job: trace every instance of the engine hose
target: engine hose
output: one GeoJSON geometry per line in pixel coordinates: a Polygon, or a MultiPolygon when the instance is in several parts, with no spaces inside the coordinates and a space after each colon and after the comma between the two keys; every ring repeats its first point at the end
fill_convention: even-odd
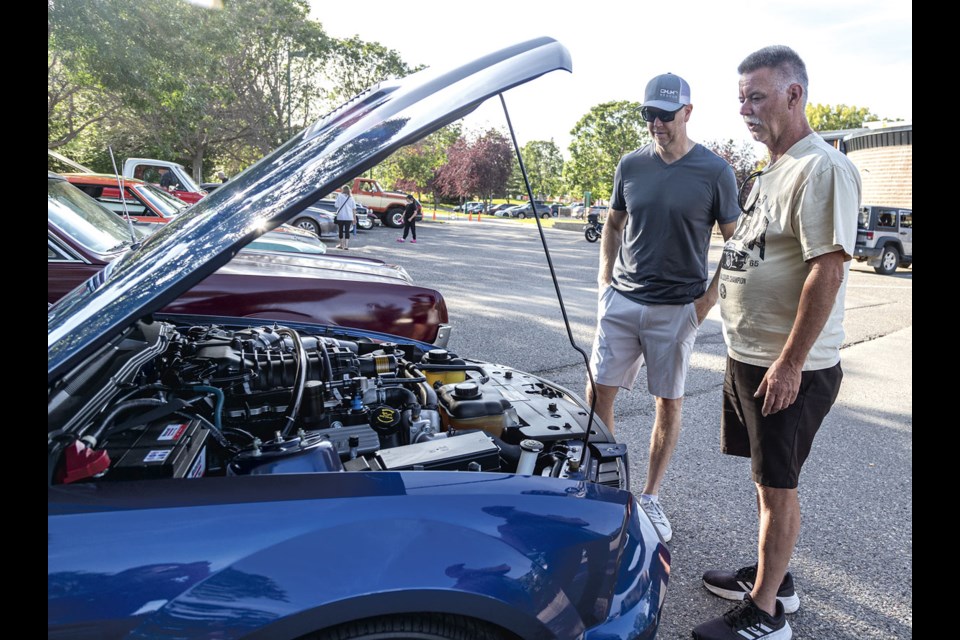
{"type": "Polygon", "coordinates": [[[426,382],[426,378],[422,375],[417,377],[406,378],[386,377],[381,378],[381,382],[385,385],[402,385],[417,384],[426,382]]]}
{"type": "MultiPolygon", "coordinates": [[[[219,429],[208,420],[198,413],[193,416],[190,416],[178,411],[176,415],[181,415],[189,420],[191,417],[195,417],[196,419],[210,427],[210,436],[220,444],[220,446],[229,451],[238,452],[240,448],[233,445],[227,438],[220,429],[219,429]]],[[[240,429],[235,429],[235,431],[240,431],[240,429]]]]}
{"type": "Polygon", "coordinates": [[[193,391],[206,392],[213,394],[215,398],[214,421],[214,425],[217,431],[222,431],[221,416],[225,401],[225,398],[222,390],[216,387],[204,385],[194,385],[187,388],[193,391]]]}
{"type": "Polygon", "coordinates": [[[299,412],[307,379],[307,359],[305,349],[298,333],[291,329],[279,326],[276,330],[277,334],[289,336],[293,342],[296,350],[297,364],[297,381],[292,393],[291,404],[285,417],[286,425],[281,432],[284,437],[289,436],[293,431],[299,412]]]}
{"type": "Polygon", "coordinates": [[[419,383],[418,388],[422,395],[422,406],[426,409],[436,409],[438,405],[438,397],[435,391],[431,385],[425,383],[425,378],[413,363],[407,363],[404,368],[404,372],[413,379],[419,378],[424,380],[424,383],[419,383]]]}
{"type": "Polygon", "coordinates": [[[91,448],[95,448],[97,443],[105,431],[108,431],[116,417],[122,412],[132,408],[143,407],[152,407],[166,405],[167,401],[154,398],[140,398],[125,401],[116,405],[107,416],[104,417],[99,426],[92,434],[83,436],[81,439],[91,448]]]}
{"type": "Polygon", "coordinates": [[[415,404],[419,411],[419,406],[416,395],[410,390],[404,387],[398,386],[389,386],[377,390],[378,394],[382,394],[383,402],[393,407],[410,408],[415,404]]]}
{"type": "Polygon", "coordinates": [[[500,449],[500,454],[503,459],[515,466],[518,464],[521,456],[522,450],[520,446],[507,443],[495,436],[487,434],[500,449]]]}
{"type": "Polygon", "coordinates": [[[326,383],[333,380],[333,368],[327,348],[326,338],[321,337],[318,341],[319,348],[324,366],[324,371],[321,377],[321,382],[326,383]]]}

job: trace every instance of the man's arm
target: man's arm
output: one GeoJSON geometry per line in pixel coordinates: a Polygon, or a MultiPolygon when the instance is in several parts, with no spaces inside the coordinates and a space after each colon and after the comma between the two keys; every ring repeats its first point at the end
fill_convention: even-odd
{"type": "MultiPolygon", "coordinates": [[[[709,286],[703,296],[694,300],[698,323],[702,324],[707,315],[716,303],[718,298],[718,287],[720,271],[720,264],[718,263],[714,276],[709,286]]],[[[736,221],[718,225],[725,243],[732,235],[736,226],[736,221]]]]}
{"type": "Polygon", "coordinates": [[[613,267],[616,261],[622,242],[622,234],[627,218],[626,211],[610,209],[605,223],[601,241],[598,277],[598,285],[601,289],[611,284],[613,267]]]}
{"type": "Polygon", "coordinates": [[[784,347],[779,357],[768,370],[753,397],[764,397],[762,412],[764,416],[777,412],[790,406],[797,398],[803,365],[810,350],[826,324],[837,297],[844,275],[844,250],[838,250],[807,260],[808,272],[801,293],[797,315],[784,347]]]}

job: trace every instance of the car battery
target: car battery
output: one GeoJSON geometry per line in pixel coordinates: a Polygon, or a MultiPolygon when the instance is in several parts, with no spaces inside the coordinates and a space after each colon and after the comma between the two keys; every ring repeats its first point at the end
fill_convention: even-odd
{"type": "Polygon", "coordinates": [[[108,438],[104,445],[111,460],[111,465],[104,479],[115,480],[129,480],[171,478],[193,478],[203,476],[206,470],[205,445],[210,430],[198,420],[168,419],[154,421],[142,428],[128,430],[108,438]]]}
{"type": "Polygon", "coordinates": [[[470,463],[476,461],[482,471],[499,470],[499,448],[482,430],[451,437],[436,438],[429,441],[383,450],[377,456],[384,470],[401,470],[419,468],[426,470],[467,470],[470,463]]]}

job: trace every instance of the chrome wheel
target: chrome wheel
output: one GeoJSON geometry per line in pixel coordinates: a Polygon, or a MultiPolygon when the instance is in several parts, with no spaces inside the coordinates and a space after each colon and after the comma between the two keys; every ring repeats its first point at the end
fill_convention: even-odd
{"type": "Polygon", "coordinates": [[[307,218],[301,218],[294,223],[296,227],[306,230],[310,232],[319,237],[320,233],[319,228],[316,222],[311,219],[307,218]]]}

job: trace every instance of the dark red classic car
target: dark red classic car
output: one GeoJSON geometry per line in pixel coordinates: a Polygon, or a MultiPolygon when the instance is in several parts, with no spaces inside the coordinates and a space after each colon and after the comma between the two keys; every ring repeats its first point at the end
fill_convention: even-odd
{"type": "MultiPolygon", "coordinates": [[[[439,291],[414,285],[404,269],[377,260],[357,257],[323,256],[267,251],[243,250],[217,271],[197,284],[163,309],[168,312],[198,315],[225,315],[285,321],[314,322],[393,334],[442,346],[447,344],[450,330],[445,302],[439,291]]],[[[48,172],[48,303],[53,303],[119,258],[135,243],[125,222],[61,176],[48,172]]]]}

